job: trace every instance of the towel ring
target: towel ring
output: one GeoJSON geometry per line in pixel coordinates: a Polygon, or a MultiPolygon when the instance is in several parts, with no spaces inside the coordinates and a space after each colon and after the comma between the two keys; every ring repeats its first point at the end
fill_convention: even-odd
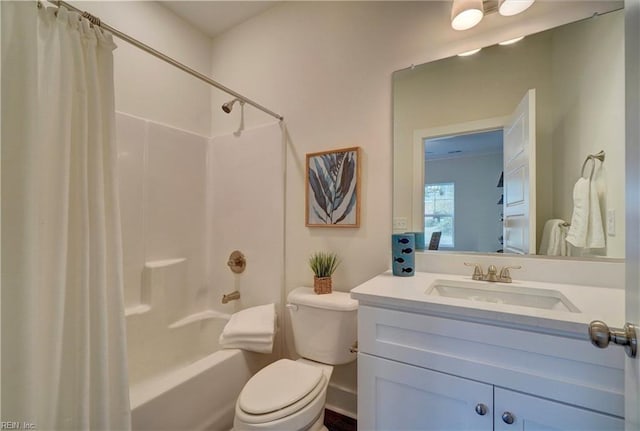
{"type": "Polygon", "coordinates": [[[602,162],[604,162],[605,158],[605,153],[604,151],[600,151],[600,152],[596,154],[592,154],[588,155],[584,162],[582,166],[581,173],[581,177],[585,178],[584,177],[584,174],[585,168],[589,160],[593,161],[592,162],[591,171],[589,176],[589,180],[591,180],[593,176],[595,169],[595,165],[596,165],[595,161],[596,159],[602,162]]]}

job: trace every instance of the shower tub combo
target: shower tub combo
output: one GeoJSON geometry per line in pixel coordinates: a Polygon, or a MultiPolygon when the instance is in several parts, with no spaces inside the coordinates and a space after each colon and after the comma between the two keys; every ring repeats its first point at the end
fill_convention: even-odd
{"type": "Polygon", "coordinates": [[[127,327],[130,391],[133,430],[226,430],[232,428],[236,398],[249,378],[272,360],[272,355],[259,354],[235,349],[220,349],[218,338],[231,315],[212,310],[190,312],[182,300],[181,287],[186,269],[186,259],[173,259],[160,261],[146,262],[143,274],[143,288],[141,305],[127,308],[127,327]]]}

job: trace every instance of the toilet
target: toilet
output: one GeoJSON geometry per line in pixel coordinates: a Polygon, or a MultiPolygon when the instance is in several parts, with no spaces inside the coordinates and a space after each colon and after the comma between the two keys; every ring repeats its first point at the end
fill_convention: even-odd
{"type": "Polygon", "coordinates": [[[346,364],[355,360],[357,355],[351,348],[357,340],[357,312],[358,302],[350,297],[350,293],[340,292],[319,295],[315,294],[312,288],[300,287],[291,292],[287,298],[287,307],[290,313],[295,349],[302,358],[296,361],[284,359],[274,362],[257,373],[247,382],[240,394],[236,403],[234,423],[234,431],[254,430],[305,431],[327,430],[324,426],[324,408],[328,384],[333,370],[334,365],[346,364]]]}

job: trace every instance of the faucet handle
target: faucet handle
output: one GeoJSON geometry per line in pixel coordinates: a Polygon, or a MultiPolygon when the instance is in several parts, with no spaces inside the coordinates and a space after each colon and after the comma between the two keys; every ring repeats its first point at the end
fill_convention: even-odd
{"type": "Polygon", "coordinates": [[[523,268],[519,265],[516,265],[512,266],[504,266],[501,270],[499,276],[499,278],[501,282],[510,283],[512,282],[512,279],[510,275],[510,269],[519,269],[523,268]]]}
{"type": "Polygon", "coordinates": [[[479,264],[464,262],[465,267],[466,266],[473,266],[474,270],[472,275],[472,279],[475,280],[480,280],[480,281],[484,280],[484,274],[481,265],[479,264]]]}

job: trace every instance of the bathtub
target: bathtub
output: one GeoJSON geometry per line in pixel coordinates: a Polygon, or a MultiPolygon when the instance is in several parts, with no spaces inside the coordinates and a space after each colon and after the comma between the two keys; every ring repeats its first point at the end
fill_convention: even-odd
{"type": "Polygon", "coordinates": [[[130,398],[132,413],[132,430],[228,430],[232,428],[235,402],[241,390],[250,377],[269,362],[270,356],[234,349],[226,349],[217,351],[193,363],[163,375],[132,385],[130,389],[130,398]]]}

